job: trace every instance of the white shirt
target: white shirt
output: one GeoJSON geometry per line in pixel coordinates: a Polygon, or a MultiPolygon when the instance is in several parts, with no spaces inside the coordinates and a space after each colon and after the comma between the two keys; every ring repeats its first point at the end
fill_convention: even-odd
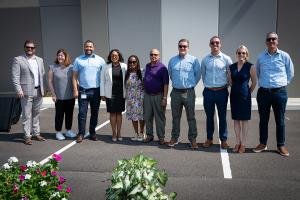
{"type": "Polygon", "coordinates": [[[27,57],[27,59],[29,63],[33,70],[34,77],[35,87],[39,86],[40,85],[39,82],[39,67],[35,56],[33,56],[30,58],[27,57]]]}

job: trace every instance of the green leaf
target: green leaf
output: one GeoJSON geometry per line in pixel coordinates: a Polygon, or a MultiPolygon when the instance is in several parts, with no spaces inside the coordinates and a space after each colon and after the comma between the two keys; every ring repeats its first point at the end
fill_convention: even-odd
{"type": "Polygon", "coordinates": [[[168,197],[169,197],[169,200],[174,200],[176,198],[177,194],[176,192],[171,192],[168,197]]]}

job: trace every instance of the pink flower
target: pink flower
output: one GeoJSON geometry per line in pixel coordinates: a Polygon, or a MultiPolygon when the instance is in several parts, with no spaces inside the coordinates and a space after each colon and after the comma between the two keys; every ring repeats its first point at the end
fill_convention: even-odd
{"type": "Polygon", "coordinates": [[[24,181],[25,180],[25,176],[24,175],[20,175],[19,178],[20,181],[24,181]]]}
{"type": "Polygon", "coordinates": [[[45,177],[47,173],[48,172],[44,171],[41,173],[41,176],[45,177]]]}
{"type": "Polygon", "coordinates": [[[36,173],[39,174],[40,173],[40,169],[36,169],[36,173]]]}
{"type": "Polygon", "coordinates": [[[57,190],[61,191],[63,189],[62,185],[58,185],[57,188],[57,190]]]}
{"type": "Polygon", "coordinates": [[[58,162],[60,162],[62,159],[62,157],[58,154],[53,154],[52,157],[58,162]]]}
{"type": "Polygon", "coordinates": [[[55,171],[52,171],[51,174],[53,176],[57,176],[59,174],[55,171]]]}
{"type": "Polygon", "coordinates": [[[14,184],[13,191],[13,193],[17,193],[19,189],[18,185],[16,184],[14,184]]]}
{"type": "Polygon", "coordinates": [[[22,171],[26,171],[27,170],[27,166],[26,165],[22,165],[21,167],[20,165],[20,168],[22,171]]]}
{"type": "Polygon", "coordinates": [[[69,187],[67,187],[66,190],[67,193],[70,193],[71,192],[71,188],[69,187]]]}
{"type": "Polygon", "coordinates": [[[61,175],[59,178],[59,181],[61,184],[65,182],[65,177],[64,179],[61,175]]]}

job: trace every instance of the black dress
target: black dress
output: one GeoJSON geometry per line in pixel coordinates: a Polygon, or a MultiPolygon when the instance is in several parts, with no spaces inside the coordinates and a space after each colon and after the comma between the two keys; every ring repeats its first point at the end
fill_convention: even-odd
{"type": "Polygon", "coordinates": [[[246,62],[238,72],[238,67],[237,63],[235,63],[229,66],[231,74],[232,83],[230,95],[230,102],[232,118],[234,120],[250,120],[251,118],[251,92],[249,87],[250,71],[252,64],[248,62],[246,62]]]}
{"type": "Polygon", "coordinates": [[[122,70],[120,65],[116,66],[112,66],[112,83],[113,81],[112,88],[112,94],[111,98],[106,98],[106,102],[107,112],[121,112],[125,111],[125,99],[123,96],[123,79],[122,70]]]}

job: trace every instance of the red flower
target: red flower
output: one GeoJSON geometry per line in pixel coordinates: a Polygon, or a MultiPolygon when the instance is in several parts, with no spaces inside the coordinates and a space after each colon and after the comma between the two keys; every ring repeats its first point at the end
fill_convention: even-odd
{"type": "Polygon", "coordinates": [[[61,191],[63,189],[62,185],[58,185],[57,188],[57,190],[61,191]]]}
{"type": "Polygon", "coordinates": [[[62,157],[58,154],[53,154],[52,157],[58,162],[60,162],[62,159],[62,157]]]}
{"type": "Polygon", "coordinates": [[[19,188],[17,184],[14,184],[13,191],[15,193],[17,193],[19,188]]]}
{"type": "Polygon", "coordinates": [[[57,176],[59,174],[55,171],[52,171],[51,174],[53,176],[57,176]]]}
{"type": "Polygon", "coordinates": [[[47,173],[46,170],[42,172],[41,171],[41,176],[45,177],[47,173]]]}
{"type": "Polygon", "coordinates": [[[25,176],[24,175],[20,175],[19,178],[20,181],[24,181],[25,180],[25,176]]]}
{"type": "Polygon", "coordinates": [[[22,165],[21,167],[20,165],[20,168],[22,171],[26,171],[27,170],[27,166],[26,165],[22,165]]]}
{"type": "Polygon", "coordinates": [[[59,176],[59,181],[62,185],[65,181],[65,179],[61,176],[59,176]]]}

